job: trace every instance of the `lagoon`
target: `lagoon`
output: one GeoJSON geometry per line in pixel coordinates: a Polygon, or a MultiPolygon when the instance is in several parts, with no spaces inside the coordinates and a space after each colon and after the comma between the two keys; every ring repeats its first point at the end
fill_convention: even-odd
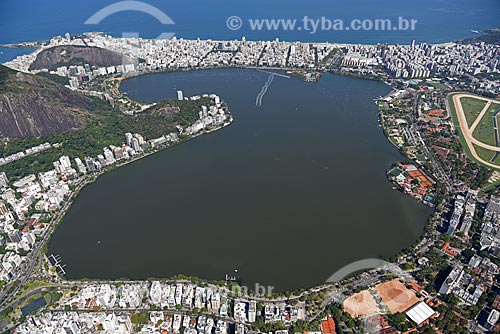
{"type": "Polygon", "coordinates": [[[235,120],[231,126],[180,144],[108,173],[83,189],[51,239],[48,253],[59,254],[65,264],[68,278],[133,278],[166,277],[182,274],[220,280],[237,269],[244,284],[251,287],[256,283],[274,286],[277,291],[291,290],[323,283],[335,271],[352,262],[371,257],[389,257],[415,242],[423,231],[431,210],[408,196],[394,190],[385,175],[387,167],[404,158],[385,137],[377,122],[377,109],[372,99],[390,92],[390,88],[381,82],[339,76],[327,73],[316,83],[307,83],[297,78],[273,77],[259,107],[256,98],[269,81],[269,75],[252,69],[218,69],[144,75],[123,81],[121,90],[137,101],[154,101],[176,97],[176,91],[181,88],[186,96],[215,92],[227,102],[235,120]]]}

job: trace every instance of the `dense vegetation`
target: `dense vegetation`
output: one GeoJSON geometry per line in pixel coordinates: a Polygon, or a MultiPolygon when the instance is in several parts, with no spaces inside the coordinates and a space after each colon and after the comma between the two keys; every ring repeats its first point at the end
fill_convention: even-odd
{"type": "Polygon", "coordinates": [[[208,97],[195,101],[189,101],[165,100],[139,114],[127,115],[117,111],[106,103],[96,99],[93,110],[85,128],[75,131],[70,131],[50,136],[35,138],[15,138],[5,139],[0,146],[0,156],[4,157],[42,143],[48,142],[52,144],[58,143],[63,144],[58,148],[53,148],[35,155],[30,156],[0,167],[0,171],[5,171],[10,178],[18,178],[32,173],[36,173],[52,169],[52,163],[64,154],[74,158],[79,157],[83,159],[87,156],[95,157],[103,152],[103,148],[112,145],[117,146],[123,144],[126,132],[139,133],[149,140],[176,131],[177,124],[184,127],[193,123],[198,117],[198,113],[202,105],[209,106],[211,101],[208,97]],[[160,112],[164,108],[175,108],[178,112],[165,114],[160,112]]]}
{"type": "Polygon", "coordinates": [[[10,75],[11,75],[16,72],[12,70],[5,66],[1,65],[0,66],[0,93],[6,92],[10,90],[10,86],[8,84],[10,75]]]}
{"type": "Polygon", "coordinates": [[[46,72],[40,72],[38,75],[46,78],[54,82],[58,83],[62,85],[68,85],[69,83],[69,78],[60,76],[55,74],[51,74],[46,72]]]}

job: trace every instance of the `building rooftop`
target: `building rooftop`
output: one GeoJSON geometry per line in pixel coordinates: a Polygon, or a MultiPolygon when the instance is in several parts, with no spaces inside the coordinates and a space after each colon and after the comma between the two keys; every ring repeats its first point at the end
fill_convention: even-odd
{"type": "Polygon", "coordinates": [[[406,315],[413,321],[419,325],[421,324],[431,317],[435,314],[435,311],[423,301],[421,301],[416,304],[406,311],[406,315]]]}

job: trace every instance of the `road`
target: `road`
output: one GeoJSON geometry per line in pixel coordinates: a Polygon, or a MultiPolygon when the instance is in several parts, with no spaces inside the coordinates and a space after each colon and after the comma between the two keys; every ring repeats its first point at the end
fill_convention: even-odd
{"type": "Polygon", "coordinates": [[[406,135],[411,144],[416,146],[420,144],[426,157],[432,165],[433,171],[432,175],[436,177],[441,183],[445,185],[449,192],[453,189],[453,183],[448,174],[443,169],[441,165],[437,160],[434,155],[431,149],[429,149],[427,145],[423,139],[419,131],[416,129],[414,124],[417,123],[418,117],[418,107],[419,103],[422,93],[417,93],[415,96],[412,115],[412,121],[409,127],[405,132],[406,135]]]}
{"type": "Polygon", "coordinates": [[[469,129],[470,133],[473,134],[475,130],[475,129],[480,122],[486,112],[491,105],[492,101],[490,99],[481,111],[477,118],[475,120],[471,127],[469,129]]]}
{"type": "MultiPolygon", "coordinates": [[[[29,253],[27,257],[23,262],[22,267],[17,271],[15,276],[12,278],[11,282],[19,280],[19,284],[8,294],[6,286],[0,294],[0,310],[4,308],[9,299],[17,293],[24,285],[30,277],[38,261],[37,260],[41,250],[52,234],[57,227],[57,223],[65,214],[72,203],[72,196],[64,204],[62,208],[55,214],[50,223],[50,227],[43,233],[42,238],[35,246],[33,250],[29,253]]],[[[88,176],[79,181],[76,185],[74,193],[78,193],[83,186],[87,184],[88,176]]]]}

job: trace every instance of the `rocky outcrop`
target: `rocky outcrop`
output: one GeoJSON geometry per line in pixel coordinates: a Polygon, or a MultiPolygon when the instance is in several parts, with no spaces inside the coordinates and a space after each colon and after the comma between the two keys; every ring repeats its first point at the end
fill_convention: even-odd
{"type": "Polygon", "coordinates": [[[132,63],[132,59],[124,56],[119,53],[105,49],[96,47],[74,46],[57,46],[42,51],[38,54],[35,60],[29,69],[32,70],[43,70],[41,69],[55,70],[59,67],[63,66],[78,65],[83,65],[87,64],[98,67],[106,67],[132,63]]]}
{"type": "Polygon", "coordinates": [[[93,105],[93,100],[77,92],[72,91],[61,85],[42,77],[14,71],[0,65],[0,137],[31,137],[44,136],[71,130],[83,128],[93,105]]]}

